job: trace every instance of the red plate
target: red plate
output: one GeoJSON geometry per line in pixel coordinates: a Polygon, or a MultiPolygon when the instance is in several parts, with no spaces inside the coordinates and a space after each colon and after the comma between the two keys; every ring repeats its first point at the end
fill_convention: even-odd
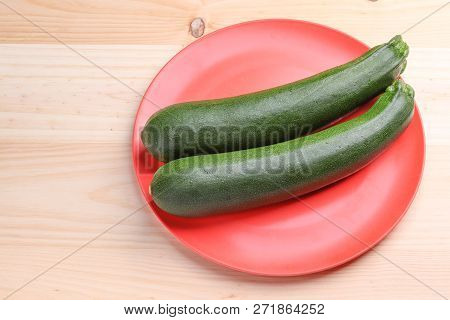
{"type": "MultiPolygon", "coordinates": [[[[417,108],[412,122],[407,129],[391,147],[366,168],[339,182],[296,200],[289,201],[248,211],[203,218],[190,219],[171,216],[157,207],[148,194],[148,187],[159,164],[145,150],[140,141],[139,133],[149,116],[160,108],[177,102],[224,97],[260,90],[296,80],[344,63],[364,53],[369,48],[359,41],[339,31],[323,26],[303,21],[281,20],[262,20],[235,25],[212,33],[192,43],[170,60],[154,79],[147,91],[136,116],[133,137],[133,152],[134,166],[139,183],[145,198],[156,215],[171,233],[190,249],[211,260],[231,268],[256,274],[283,276],[313,273],[340,265],[362,254],[388,234],[404,215],[416,192],[422,172],[424,157],[424,138],[422,125],[417,108]]],[[[366,104],[358,113],[365,111],[371,104],[366,104]]]]}

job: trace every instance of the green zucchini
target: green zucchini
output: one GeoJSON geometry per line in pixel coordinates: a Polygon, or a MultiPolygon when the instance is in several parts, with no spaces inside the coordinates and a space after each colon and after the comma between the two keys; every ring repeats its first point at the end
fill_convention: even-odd
{"type": "Polygon", "coordinates": [[[365,113],[344,123],[338,124],[316,133],[277,144],[257,148],[218,154],[201,155],[174,160],[160,167],[155,174],[151,186],[151,193],[154,201],[162,209],[174,215],[191,217],[229,211],[240,210],[278,202],[313,191],[352,174],[366,165],[384,150],[407,126],[412,118],[414,110],[414,90],[408,85],[398,79],[383,93],[372,107],[365,113]]]}
{"type": "Polygon", "coordinates": [[[292,139],[321,127],[343,116],[353,110],[362,103],[379,94],[396,79],[405,67],[408,47],[399,35],[387,43],[373,48],[360,57],[348,63],[328,70],[308,78],[274,88],[230,98],[192,102],[179,103],[163,109],[150,117],[141,133],[143,145],[158,159],[165,162],[192,155],[227,152],[263,146],[292,139]]]}

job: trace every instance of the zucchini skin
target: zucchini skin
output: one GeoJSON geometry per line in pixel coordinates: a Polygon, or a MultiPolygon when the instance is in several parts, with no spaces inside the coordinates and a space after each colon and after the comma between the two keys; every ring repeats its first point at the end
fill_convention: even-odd
{"type": "Polygon", "coordinates": [[[195,155],[227,152],[268,145],[292,139],[321,127],[347,114],[364,102],[379,94],[397,78],[405,68],[408,46],[399,35],[386,43],[373,48],[360,57],[343,65],[330,69],[308,78],[277,87],[257,92],[229,98],[181,103],[169,106],[150,117],[141,133],[141,140],[149,152],[160,161],[166,162],[179,158],[195,155]]]}
{"type": "Polygon", "coordinates": [[[219,154],[202,155],[175,160],[160,167],[153,177],[150,190],[154,201],[162,209],[177,216],[193,217],[229,211],[242,210],[278,202],[313,191],[339,180],[359,170],[368,164],[399,136],[411,121],[414,111],[414,90],[401,80],[396,80],[379,98],[369,111],[358,117],[316,133],[277,144],[245,150],[219,154]]]}

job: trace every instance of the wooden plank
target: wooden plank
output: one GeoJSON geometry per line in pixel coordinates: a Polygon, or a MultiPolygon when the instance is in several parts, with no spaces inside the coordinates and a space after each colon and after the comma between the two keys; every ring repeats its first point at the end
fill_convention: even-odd
{"type": "Polygon", "coordinates": [[[104,142],[115,143],[119,142],[129,144],[135,114],[143,95],[152,78],[167,61],[179,50],[181,46],[163,45],[159,46],[133,45],[124,46],[112,45],[99,46],[89,45],[85,46],[74,45],[73,49],[88,57],[87,61],[69,49],[59,45],[48,45],[0,44],[0,132],[0,140],[6,142],[104,142]],[[102,69],[97,68],[94,64],[99,65],[102,69]],[[109,74],[114,75],[117,79],[112,78],[109,74]]]}
{"type": "Polygon", "coordinates": [[[0,206],[0,296],[4,296],[28,281],[41,272],[136,209],[142,206],[142,201],[131,170],[129,148],[123,144],[113,143],[17,143],[11,144],[1,144],[0,153],[0,191],[1,195],[0,206]]]}
{"type": "MultiPolygon", "coordinates": [[[[91,83],[98,82],[97,86],[87,86],[84,96],[98,102],[91,108],[81,108],[78,116],[84,121],[73,120],[81,98],[67,98],[67,107],[60,108],[61,100],[48,99],[49,91],[35,90],[33,98],[17,104],[19,113],[10,105],[4,114],[13,119],[20,115],[20,121],[4,122],[7,143],[19,138],[14,123],[26,120],[32,128],[28,130],[21,124],[17,124],[18,131],[25,131],[25,143],[4,147],[0,163],[2,170],[1,189],[8,195],[2,198],[1,235],[0,255],[8,258],[0,260],[0,268],[3,279],[1,291],[5,295],[63,257],[141,204],[130,163],[129,134],[138,99],[133,94],[125,99],[113,92],[117,85],[106,86],[107,79],[94,73],[91,83]],[[54,126],[53,135],[62,135],[61,141],[41,134],[48,131],[45,121],[36,116],[33,104],[44,105],[48,98],[44,114],[50,117],[57,115],[62,124],[54,126]],[[119,136],[105,134],[90,142],[86,122],[100,132],[113,125],[118,126],[119,136]],[[113,115],[123,111],[119,125],[113,115]],[[66,129],[79,132],[73,136],[64,133],[66,129]],[[24,189],[30,200],[22,201],[24,189]]],[[[370,253],[344,267],[318,275],[285,279],[255,277],[232,271],[205,261],[178,244],[160,225],[148,210],[144,209],[15,294],[11,298],[222,298],[355,298],[438,298],[434,293],[376,254],[370,253]]],[[[427,161],[422,184],[417,197],[406,217],[391,235],[377,247],[380,252],[443,294],[450,295],[450,236],[447,229],[450,205],[445,184],[450,173],[450,133],[447,122],[450,97],[445,89],[450,85],[450,49],[428,49],[412,48],[405,79],[415,87],[427,135],[427,161]]],[[[148,62],[137,53],[153,52],[150,46],[136,46],[118,59],[114,59],[109,46],[88,46],[90,54],[116,72],[128,73],[141,62],[143,70],[148,62]]],[[[79,65],[71,58],[54,70],[55,79],[71,77],[79,65]]],[[[138,88],[145,88],[149,80],[137,71],[137,78],[128,80],[138,88]]],[[[74,84],[56,81],[53,92],[64,92],[74,84]]],[[[24,73],[19,91],[36,83],[36,79],[27,79],[24,73]]],[[[53,45],[33,45],[33,52],[53,50],[53,45]]],[[[43,61],[38,61],[33,74],[49,68],[43,61]]],[[[6,100],[12,103],[19,93],[8,89],[6,100]]],[[[22,53],[22,45],[11,45],[8,50],[16,51],[22,53]]],[[[161,55],[165,57],[174,48],[163,48],[161,55]]],[[[129,46],[123,46],[119,52],[125,52],[129,46]]],[[[6,77],[2,83],[16,80],[6,77]]]]}
{"type": "MultiPolygon", "coordinates": [[[[190,22],[196,17],[202,17],[206,23],[205,33],[209,33],[220,28],[244,21],[273,18],[301,19],[328,25],[348,33],[372,45],[382,42],[396,34],[400,33],[445,3],[443,0],[396,0],[374,1],[364,0],[320,1],[310,0],[258,1],[250,0],[170,1],[162,0],[140,1],[108,1],[104,0],[58,1],[5,0],[6,4],[64,42],[83,44],[168,44],[185,45],[195,39],[189,33],[190,22]]],[[[0,4],[0,43],[56,43],[54,39],[10,9],[0,4]]],[[[440,46],[450,46],[449,28],[443,28],[439,23],[422,29],[421,33],[416,34],[415,44],[427,44],[437,37],[441,39],[440,46]]],[[[449,11],[439,13],[443,23],[448,25],[449,11]]]]}

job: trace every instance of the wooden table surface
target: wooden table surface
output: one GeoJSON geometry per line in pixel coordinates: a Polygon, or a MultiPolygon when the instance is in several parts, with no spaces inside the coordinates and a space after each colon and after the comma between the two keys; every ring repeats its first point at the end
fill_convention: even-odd
{"type": "Polygon", "coordinates": [[[268,299],[440,299],[450,296],[450,192],[447,183],[450,179],[450,5],[444,1],[350,0],[333,1],[265,0],[148,0],[118,1],[96,0],[59,1],[51,0],[0,0],[0,297],[11,299],[130,299],[163,299],[167,298],[268,299]],[[203,18],[206,24],[205,33],[239,22],[264,18],[289,18],[313,21],[339,29],[371,45],[383,42],[401,32],[411,48],[405,79],[413,85],[425,126],[427,151],[425,168],[418,194],[404,219],[376,249],[388,260],[371,251],[341,268],[309,276],[284,278],[258,277],[230,270],[205,260],[182,246],[164,229],[145,205],[137,186],[132,168],[130,140],[133,120],[142,95],[157,71],[177,52],[195,39],[189,32],[190,22],[197,17],[203,18]]]}

